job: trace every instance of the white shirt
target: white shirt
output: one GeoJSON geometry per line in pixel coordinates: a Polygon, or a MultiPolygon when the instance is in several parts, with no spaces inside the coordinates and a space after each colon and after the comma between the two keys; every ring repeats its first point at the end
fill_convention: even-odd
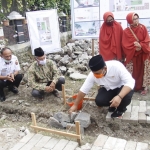
{"type": "Polygon", "coordinates": [[[132,89],[133,89],[135,84],[135,80],[133,79],[131,75],[128,71],[123,64],[118,61],[114,60],[110,60],[112,61],[107,61],[105,62],[107,67],[107,72],[105,76],[101,78],[96,78],[92,72],[90,72],[84,83],[80,89],[80,91],[86,94],[87,94],[92,87],[95,82],[98,86],[104,86],[108,92],[108,90],[112,90],[116,88],[120,88],[122,85],[130,87],[132,89]]]}
{"type": "Polygon", "coordinates": [[[7,65],[2,57],[0,57],[0,76],[4,76],[11,75],[9,74],[16,72],[14,71],[19,71],[20,70],[20,66],[18,60],[18,58],[16,56],[12,55],[11,62],[8,64],[7,65]]]}

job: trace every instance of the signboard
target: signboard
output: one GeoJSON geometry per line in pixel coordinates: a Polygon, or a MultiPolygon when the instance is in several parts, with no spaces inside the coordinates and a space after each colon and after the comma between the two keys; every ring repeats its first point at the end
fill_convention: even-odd
{"type": "Polygon", "coordinates": [[[58,21],[57,10],[55,9],[51,10],[47,10],[28,12],[26,13],[28,25],[29,34],[30,38],[32,53],[33,55],[34,53],[34,49],[40,47],[44,50],[45,54],[58,52],[59,51],[61,50],[60,40],[59,27],[58,21]]]}
{"type": "Polygon", "coordinates": [[[126,15],[131,12],[134,12],[138,14],[140,18],[139,22],[143,24],[147,27],[149,34],[150,32],[150,0],[73,0],[71,1],[72,15],[72,35],[74,39],[87,38],[98,38],[99,36],[99,31],[100,27],[104,21],[103,20],[103,14],[108,11],[114,12],[113,13],[116,21],[120,22],[124,30],[128,25],[126,19],[126,15]]]}

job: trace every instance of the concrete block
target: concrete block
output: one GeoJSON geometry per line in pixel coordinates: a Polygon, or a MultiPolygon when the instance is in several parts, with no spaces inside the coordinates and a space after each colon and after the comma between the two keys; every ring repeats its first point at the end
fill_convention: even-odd
{"type": "Polygon", "coordinates": [[[52,127],[62,129],[64,129],[63,125],[56,119],[54,117],[50,117],[48,123],[49,126],[52,127]]]}
{"type": "Polygon", "coordinates": [[[73,141],[69,141],[69,142],[63,150],[74,150],[78,147],[78,143],[73,141]]]}
{"type": "Polygon", "coordinates": [[[146,116],[147,120],[147,123],[150,124],[150,116],[146,116]]]}
{"type": "Polygon", "coordinates": [[[111,121],[112,120],[111,116],[112,112],[108,112],[106,116],[106,121],[111,121]]]}
{"type": "Polygon", "coordinates": [[[93,145],[97,147],[103,147],[108,138],[108,136],[101,134],[100,134],[95,141],[93,145]]]}
{"type": "Polygon", "coordinates": [[[104,145],[103,149],[113,149],[114,148],[116,144],[117,138],[112,137],[108,137],[108,138],[105,144],[104,145]]]}
{"type": "Polygon", "coordinates": [[[125,122],[130,122],[131,112],[125,112],[125,114],[123,116],[122,121],[125,122]]]}
{"type": "Polygon", "coordinates": [[[75,121],[80,121],[80,125],[85,128],[87,128],[91,123],[90,116],[91,118],[90,114],[84,112],[80,112],[82,113],[79,113],[75,119],[75,121]]]}
{"type": "Polygon", "coordinates": [[[43,136],[39,142],[34,146],[38,147],[42,147],[41,148],[52,138],[48,136],[43,136]]]}
{"type": "Polygon", "coordinates": [[[70,118],[69,114],[67,114],[63,112],[59,112],[55,113],[53,117],[56,119],[60,122],[70,122],[70,118]]]}
{"type": "Polygon", "coordinates": [[[137,143],[133,141],[127,141],[125,148],[125,150],[136,150],[136,147],[137,143]]]}
{"type": "Polygon", "coordinates": [[[125,146],[127,142],[126,140],[122,139],[117,139],[116,143],[113,149],[114,150],[124,150],[125,146]]]}
{"type": "Polygon", "coordinates": [[[146,108],[146,101],[140,101],[140,105],[138,106],[142,107],[140,106],[145,106],[146,108]]]}
{"type": "Polygon", "coordinates": [[[66,145],[67,145],[69,141],[64,139],[61,139],[53,149],[54,150],[63,150],[66,145]]]}
{"type": "Polygon", "coordinates": [[[140,112],[146,112],[146,106],[140,106],[139,111],[140,112]]]}
{"type": "Polygon", "coordinates": [[[53,138],[51,138],[44,147],[44,148],[49,149],[55,148],[54,147],[59,141],[59,139],[53,138]]]}
{"type": "Polygon", "coordinates": [[[140,112],[138,113],[139,115],[138,117],[139,123],[146,123],[147,121],[147,120],[146,116],[144,112],[140,112]]]}
{"type": "Polygon", "coordinates": [[[149,144],[145,143],[138,142],[137,145],[136,150],[148,150],[148,145],[149,144]]]}
{"type": "Polygon", "coordinates": [[[132,100],[132,106],[139,106],[140,105],[140,101],[138,100],[132,100]]]}
{"type": "Polygon", "coordinates": [[[102,150],[102,147],[93,146],[91,149],[92,150],[102,150]]]}

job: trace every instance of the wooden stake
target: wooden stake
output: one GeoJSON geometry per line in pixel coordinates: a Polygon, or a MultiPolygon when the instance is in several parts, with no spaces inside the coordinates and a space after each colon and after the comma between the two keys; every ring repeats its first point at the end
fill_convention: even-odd
{"type": "Polygon", "coordinates": [[[76,134],[80,136],[79,140],[78,138],[77,141],[79,144],[80,146],[81,144],[81,137],[80,126],[80,122],[78,121],[75,122],[76,128],[76,134]]]}
{"type": "Polygon", "coordinates": [[[94,55],[94,39],[92,39],[92,58],[94,55]]]}
{"type": "Polygon", "coordinates": [[[64,103],[65,107],[66,105],[66,95],[65,90],[65,86],[66,85],[62,84],[62,92],[64,103]]]}
{"type": "MultiPolygon", "coordinates": [[[[33,126],[37,126],[36,120],[35,113],[31,113],[32,121],[33,126]]],[[[37,133],[39,131],[35,129],[33,130],[37,133]]]]}

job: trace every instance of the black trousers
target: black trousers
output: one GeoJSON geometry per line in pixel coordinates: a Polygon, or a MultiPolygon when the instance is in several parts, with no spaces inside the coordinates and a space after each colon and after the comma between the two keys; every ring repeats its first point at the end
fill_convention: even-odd
{"type": "MultiPolygon", "coordinates": [[[[100,88],[96,97],[95,101],[97,106],[110,106],[110,102],[113,98],[119,94],[123,86],[122,87],[114,89],[115,90],[111,90],[107,91],[104,87],[100,88]]],[[[122,111],[126,111],[126,107],[130,104],[134,91],[132,89],[122,100],[119,106],[118,106],[117,110],[122,111]]]]}
{"type": "Polygon", "coordinates": [[[1,80],[0,81],[0,96],[5,96],[4,93],[3,89],[8,86],[8,88],[13,88],[11,87],[16,86],[18,88],[21,81],[23,77],[23,75],[22,74],[18,74],[14,77],[15,81],[13,82],[6,80],[7,81],[1,80]]]}
{"type": "MultiPolygon", "coordinates": [[[[65,84],[65,79],[66,78],[60,77],[56,83],[55,89],[60,90],[58,91],[62,91],[62,84],[65,84]]],[[[43,90],[39,90],[33,89],[31,94],[32,94],[33,97],[37,97],[42,98],[43,97],[45,92],[43,90]]],[[[46,86],[49,86],[50,85],[52,81],[49,81],[46,86]]]]}

